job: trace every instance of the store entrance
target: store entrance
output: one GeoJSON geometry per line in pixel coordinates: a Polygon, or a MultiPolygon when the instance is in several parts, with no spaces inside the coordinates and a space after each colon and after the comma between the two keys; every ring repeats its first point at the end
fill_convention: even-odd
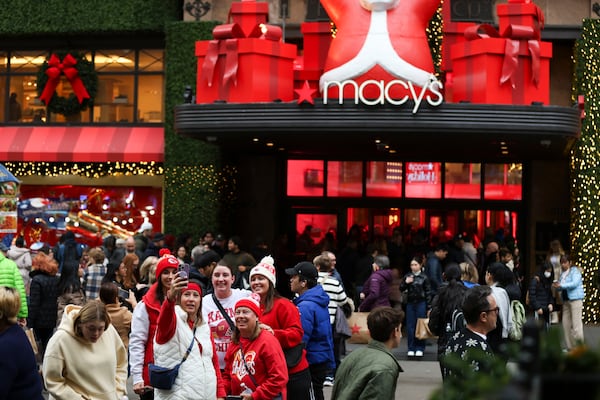
{"type": "Polygon", "coordinates": [[[472,237],[474,246],[478,247],[483,240],[492,239],[511,246],[515,246],[519,238],[519,211],[515,209],[511,210],[422,208],[344,208],[337,210],[305,209],[294,212],[296,254],[300,257],[305,253],[308,259],[324,250],[340,251],[350,235],[358,238],[363,246],[371,242],[384,240],[389,242],[395,231],[399,230],[406,245],[411,245],[413,240],[424,240],[423,246],[434,247],[437,243],[450,241],[457,233],[466,234],[472,237]]]}

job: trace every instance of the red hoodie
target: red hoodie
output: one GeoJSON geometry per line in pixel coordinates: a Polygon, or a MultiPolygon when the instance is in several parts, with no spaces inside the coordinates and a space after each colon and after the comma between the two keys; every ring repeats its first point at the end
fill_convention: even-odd
{"type": "Polygon", "coordinates": [[[244,389],[241,385],[242,381],[248,389],[253,391],[253,400],[270,400],[281,393],[283,400],[287,399],[286,387],[288,380],[288,376],[285,358],[278,341],[270,332],[263,330],[255,340],[240,338],[240,343],[231,343],[225,356],[225,370],[222,376],[227,393],[238,396],[244,389]],[[257,388],[248,374],[251,373],[258,384],[257,388]],[[242,352],[239,348],[243,348],[246,366],[242,360],[242,352]]]}
{"type": "MultiPolygon", "coordinates": [[[[298,309],[291,300],[279,297],[274,300],[273,308],[269,311],[265,312],[264,306],[261,302],[261,309],[262,315],[260,318],[260,322],[272,328],[275,336],[283,349],[291,348],[301,343],[303,339],[304,332],[301,321],[298,309]]],[[[297,365],[289,370],[290,375],[307,369],[309,365],[306,359],[306,350],[303,350],[302,360],[297,365]]]]}

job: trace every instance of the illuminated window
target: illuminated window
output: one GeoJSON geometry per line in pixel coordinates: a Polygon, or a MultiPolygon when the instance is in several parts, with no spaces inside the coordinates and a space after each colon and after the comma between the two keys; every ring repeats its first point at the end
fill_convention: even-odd
{"type": "Polygon", "coordinates": [[[362,167],[363,163],[360,161],[355,162],[343,161],[333,161],[328,163],[328,169],[327,196],[336,197],[358,197],[362,196],[362,189],[363,175],[362,167]]]}
{"type": "MultiPolygon", "coordinates": [[[[93,107],[78,114],[67,117],[62,115],[49,113],[44,103],[39,100],[37,92],[37,74],[40,67],[50,54],[46,51],[14,51],[0,52],[0,122],[23,123],[67,122],[132,123],[161,123],[164,119],[164,50],[115,49],[90,51],[80,50],[88,60],[93,62],[98,78],[98,88],[93,107]],[[13,101],[11,106],[8,100],[11,93],[15,93],[21,117],[16,118],[17,112],[13,101]]],[[[66,77],[62,76],[56,90],[58,96],[67,97],[72,93],[72,88],[66,77]]]]}
{"type": "Polygon", "coordinates": [[[288,160],[287,165],[287,196],[323,196],[324,190],[324,161],[320,160],[288,160]]]}
{"type": "Polygon", "coordinates": [[[463,163],[445,163],[445,198],[468,199],[479,199],[481,196],[481,164],[463,163]]]}
{"type": "Polygon", "coordinates": [[[366,189],[368,197],[402,197],[402,162],[373,161],[367,163],[367,176],[366,189]]]}
{"type": "Polygon", "coordinates": [[[405,187],[406,197],[415,198],[441,198],[441,163],[423,162],[408,162],[406,165],[406,182],[405,187]]]}
{"type": "Polygon", "coordinates": [[[487,200],[522,200],[522,164],[485,164],[485,174],[484,197],[487,200]]]}

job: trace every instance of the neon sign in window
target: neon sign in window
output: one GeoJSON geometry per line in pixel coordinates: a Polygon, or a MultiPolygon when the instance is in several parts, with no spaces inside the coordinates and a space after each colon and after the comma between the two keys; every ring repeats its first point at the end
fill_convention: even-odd
{"type": "Polygon", "coordinates": [[[406,165],[406,188],[405,186],[406,197],[419,198],[441,198],[441,179],[440,175],[441,169],[441,163],[425,162],[408,162],[406,165]]]}

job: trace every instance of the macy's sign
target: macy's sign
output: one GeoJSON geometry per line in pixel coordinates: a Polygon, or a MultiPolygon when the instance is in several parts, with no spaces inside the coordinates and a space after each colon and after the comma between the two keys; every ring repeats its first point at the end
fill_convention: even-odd
{"type": "Polygon", "coordinates": [[[342,105],[344,97],[344,90],[346,86],[351,86],[353,90],[354,104],[364,104],[370,106],[388,103],[394,105],[402,105],[409,100],[413,100],[415,104],[412,111],[413,114],[417,112],[424,99],[432,107],[439,106],[444,101],[443,96],[439,89],[443,89],[443,84],[437,80],[428,82],[424,87],[420,88],[409,81],[408,82],[396,79],[388,82],[381,80],[367,80],[359,84],[353,80],[337,81],[325,81],[323,87],[323,103],[328,105],[329,99],[328,92],[330,88],[337,87],[339,95],[338,102],[342,105]],[[399,86],[403,89],[408,90],[407,94],[399,98],[394,98],[389,94],[395,86],[399,86]],[[379,95],[373,98],[367,98],[364,96],[365,88],[372,86],[379,91],[379,95]]]}

